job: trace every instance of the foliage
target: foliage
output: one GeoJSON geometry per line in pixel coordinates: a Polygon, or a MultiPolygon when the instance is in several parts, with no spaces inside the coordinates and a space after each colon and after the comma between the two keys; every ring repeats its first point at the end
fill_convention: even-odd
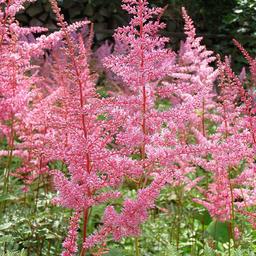
{"type": "MultiPolygon", "coordinates": [[[[231,39],[235,36],[253,55],[254,47],[253,42],[255,30],[254,11],[255,5],[255,1],[228,0],[209,0],[205,1],[201,0],[162,0],[154,1],[149,1],[152,6],[168,6],[163,17],[167,26],[167,30],[163,33],[172,38],[172,48],[177,49],[180,42],[184,37],[182,32],[183,22],[180,16],[180,10],[183,5],[191,15],[198,29],[198,33],[204,35],[204,42],[208,48],[213,49],[223,55],[232,55],[234,62],[235,68],[239,69],[245,64],[239,53],[234,51],[231,39]]],[[[120,7],[120,0],[109,0],[108,2],[101,0],[96,0],[92,1],[88,0],[81,1],[71,0],[61,0],[59,3],[67,21],[72,22],[83,19],[85,15],[94,23],[95,35],[95,40],[99,45],[106,39],[111,41],[113,32],[117,27],[128,23],[129,17],[120,7]]],[[[18,19],[24,26],[37,25],[43,25],[47,27],[52,31],[56,30],[57,26],[55,25],[54,16],[51,12],[49,2],[44,0],[38,0],[34,3],[31,3],[23,12],[18,14],[18,19]]]]}
{"type": "Polygon", "coordinates": [[[20,251],[22,252],[11,252],[9,251],[5,253],[0,254],[2,256],[26,256],[26,252],[25,254],[24,250],[20,251]]]}
{"type": "MultiPolygon", "coordinates": [[[[255,51],[254,42],[256,35],[255,24],[256,26],[256,14],[255,16],[256,5],[255,1],[251,0],[237,0],[236,4],[232,11],[224,17],[223,22],[224,22],[222,26],[220,26],[221,31],[240,41],[248,50],[251,54],[255,55],[255,51]]],[[[223,45],[222,48],[229,47],[231,51],[228,53],[233,55],[233,59],[245,64],[244,60],[241,57],[238,52],[234,52],[232,49],[232,45],[228,44],[227,46],[223,45]]]]}

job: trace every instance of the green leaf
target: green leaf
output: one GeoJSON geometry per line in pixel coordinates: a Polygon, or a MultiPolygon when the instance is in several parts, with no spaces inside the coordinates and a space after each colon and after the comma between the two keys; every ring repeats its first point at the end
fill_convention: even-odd
{"type": "Polygon", "coordinates": [[[0,231],[3,230],[5,230],[9,228],[14,224],[11,223],[5,223],[1,225],[0,226],[0,231]]]}
{"type": "Polygon", "coordinates": [[[97,93],[101,96],[99,97],[106,98],[109,96],[107,91],[104,87],[100,87],[102,88],[97,89],[97,93]]]}
{"type": "Polygon", "coordinates": [[[243,13],[242,12],[244,11],[241,9],[237,9],[233,11],[237,14],[243,13]]]}
{"type": "Polygon", "coordinates": [[[207,228],[206,231],[214,240],[225,243],[226,242],[228,242],[230,238],[229,229],[229,227],[230,223],[224,222],[226,223],[217,221],[212,221],[207,228]]]}
{"type": "Polygon", "coordinates": [[[155,104],[156,105],[156,109],[161,112],[164,111],[168,110],[171,106],[171,104],[169,100],[167,99],[158,99],[155,104]]]}
{"type": "Polygon", "coordinates": [[[13,201],[18,199],[18,198],[12,195],[0,195],[0,202],[9,201],[13,201]]]}
{"type": "Polygon", "coordinates": [[[5,252],[1,252],[0,250],[0,256],[26,256],[27,255],[24,249],[21,250],[23,251],[17,252],[9,251],[5,252]]]}
{"type": "Polygon", "coordinates": [[[1,244],[12,241],[13,239],[14,238],[10,235],[4,235],[6,236],[1,236],[0,239],[0,244],[1,244]]]}
{"type": "Polygon", "coordinates": [[[99,116],[98,114],[97,120],[102,121],[107,120],[107,116],[104,114],[100,114],[99,116]]]}
{"type": "Polygon", "coordinates": [[[50,240],[57,239],[55,238],[59,236],[56,234],[57,235],[51,234],[47,234],[45,237],[46,240],[50,240]]]}
{"type": "Polygon", "coordinates": [[[205,247],[204,252],[204,256],[215,256],[216,255],[214,251],[211,247],[209,247],[208,243],[205,247]]]}
{"type": "Polygon", "coordinates": [[[164,254],[163,252],[163,256],[168,256],[173,255],[177,256],[180,255],[175,246],[171,244],[168,244],[167,249],[166,247],[164,254]]]}
{"type": "Polygon", "coordinates": [[[201,212],[197,212],[194,214],[194,218],[200,221],[202,224],[207,225],[211,223],[212,221],[212,219],[208,211],[206,210],[205,210],[201,212]]]}
{"type": "Polygon", "coordinates": [[[110,251],[106,254],[104,255],[109,256],[123,256],[124,255],[124,251],[121,249],[117,248],[114,248],[110,249],[110,251]]]}
{"type": "Polygon", "coordinates": [[[137,153],[133,154],[132,153],[131,158],[134,160],[141,160],[141,154],[137,153]]]}

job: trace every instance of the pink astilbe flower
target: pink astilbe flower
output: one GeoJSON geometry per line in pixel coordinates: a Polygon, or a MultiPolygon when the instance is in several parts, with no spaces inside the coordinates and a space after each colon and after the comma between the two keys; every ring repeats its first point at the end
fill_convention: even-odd
{"type": "Polygon", "coordinates": [[[154,207],[156,198],[157,198],[162,188],[170,177],[170,173],[166,172],[158,176],[147,188],[138,190],[137,198],[134,200],[128,199],[124,201],[123,208],[121,213],[117,213],[113,206],[107,207],[103,218],[103,227],[97,232],[91,236],[87,239],[84,245],[86,247],[91,247],[98,243],[104,241],[111,232],[115,240],[119,240],[124,237],[131,236],[138,236],[140,233],[140,224],[146,221],[148,217],[148,210],[154,207]]]}
{"type": "Polygon", "coordinates": [[[75,212],[71,218],[70,222],[69,233],[68,231],[68,236],[63,243],[63,248],[64,246],[65,250],[62,254],[62,256],[71,256],[75,254],[78,250],[77,241],[77,237],[78,233],[77,231],[79,227],[79,221],[81,214],[82,213],[78,211],[76,212],[75,212]]]}
{"type": "Polygon", "coordinates": [[[214,178],[214,183],[210,184],[206,193],[206,201],[199,199],[194,199],[194,201],[203,205],[209,212],[212,217],[218,220],[223,222],[231,220],[232,218],[231,214],[232,210],[232,198],[230,192],[230,188],[229,179],[225,176],[227,173],[223,175],[217,175],[215,179],[214,178]]]}
{"type": "Polygon", "coordinates": [[[240,94],[241,100],[244,104],[244,108],[245,120],[247,121],[247,125],[251,133],[254,147],[255,147],[256,143],[256,137],[255,133],[256,129],[256,122],[255,115],[256,111],[255,98],[255,92],[254,88],[256,79],[256,60],[252,58],[249,54],[238,41],[234,40],[233,40],[235,44],[240,50],[241,51],[248,62],[250,67],[250,77],[253,84],[245,91],[243,87],[242,82],[239,83],[239,82],[234,74],[230,68],[229,75],[232,79],[236,78],[236,82],[240,88],[240,94]]]}
{"type": "MultiPolygon", "coordinates": [[[[36,127],[34,124],[38,122],[31,112],[34,108],[46,96],[43,93],[44,88],[39,88],[42,83],[42,77],[38,76],[39,68],[35,63],[35,59],[41,58],[45,53],[46,49],[50,50],[63,39],[64,32],[57,32],[48,36],[43,35],[33,40],[26,39],[34,33],[38,34],[47,31],[47,29],[38,27],[24,28],[20,27],[15,18],[16,13],[23,9],[24,2],[34,2],[32,1],[16,1],[2,1],[2,8],[0,12],[0,42],[1,62],[0,66],[1,72],[0,78],[1,82],[0,93],[0,128],[1,132],[0,136],[6,136],[8,143],[8,156],[16,155],[22,158],[23,166],[16,171],[15,176],[25,179],[26,184],[31,184],[38,176],[48,172],[49,170],[47,165],[49,161],[44,153],[45,134],[47,129],[47,122],[36,127]],[[19,137],[21,143],[17,143],[14,139],[15,136],[19,137]],[[15,148],[23,152],[23,156],[15,153],[19,152],[15,148]]],[[[68,27],[67,31],[71,32],[88,23],[88,21],[76,23],[68,27]]]]}
{"type": "Polygon", "coordinates": [[[137,91],[139,88],[143,88],[145,83],[160,79],[165,76],[169,69],[168,64],[171,64],[173,59],[174,55],[171,51],[164,49],[165,44],[169,41],[167,38],[158,36],[157,32],[165,27],[165,24],[161,22],[159,18],[155,21],[149,21],[155,16],[161,16],[163,9],[157,8],[149,9],[147,1],[141,0],[143,1],[124,1],[123,8],[134,16],[130,22],[130,26],[118,28],[114,36],[116,42],[126,45],[129,44],[129,51],[122,54],[110,56],[105,62],[105,65],[109,68],[116,74],[122,78],[125,83],[133,90],[137,91]],[[167,61],[166,66],[162,63],[167,61]]]}
{"type": "Polygon", "coordinates": [[[139,160],[132,159],[133,162],[141,172],[135,181],[139,187],[137,200],[125,199],[123,206],[122,214],[118,214],[113,207],[108,207],[105,212],[103,220],[103,225],[100,230],[87,239],[83,246],[88,247],[105,240],[107,235],[112,233],[115,240],[120,239],[126,236],[135,236],[139,235],[140,226],[148,217],[147,211],[154,206],[154,202],[162,187],[165,185],[167,177],[164,172],[159,177],[160,181],[152,176],[154,163],[146,154],[146,148],[154,134],[160,131],[163,123],[163,120],[155,107],[155,102],[157,98],[157,83],[167,75],[172,68],[175,59],[175,55],[172,51],[165,48],[168,39],[158,35],[158,31],[166,26],[160,20],[162,14],[164,10],[160,8],[149,8],[148,1],[143,0],[135,1],[124,0],[122,8],[133,16],[128,26],[117,29],[114,36],[116,44],[124,46],[125,51],[116,51],[109,57],[105,59],[105,66],[111,70],[115,75],[121,78],[129,91],[125,95],[117,96],[113,103],[113,110],[119,112],[124,117],[121,130],[117,135],[115,141],[120,148],[120,152],[128,159],[133,155],[139,155],[139,160]],[[154,179],[149,187],[145,187],[146,182],[154,179]],[[142,202],[145,207],[141,207],[142,202]]]}
{"type": "MultiPolygon", "coordinates": [[[[125,117],[122,109],[115,106],[115,99],[102,99],[97,95],[95,87],[97,77],[90,72],[89,65],[91,54],[90,43],[92,39],[92,32],[90,33],[88,41],[85,43],[82,37],[78,35],[79,41],[74,40],[68,25],[64,21],[56,2],[52,0],[51,3],[61,28],[61,41],[59,51],[54,51],[50,61],[47,65],[47,73],[52,82],[47,79],[43,70],[38,73],[42,75],[37,91],[40,95],[33,103],[33,107],[26,117],[26,123],[31,133],[23,134],[24,144],[35,140],[38,144],[33,150],[34,154],[38,149],[38,155],[47,163],[59,160],[62,164],[61,170],[52,171],[55,186],[58,192],[54,202],[62,206],[83,213],[84,226],[83,231],[83,243],[87,236],[87,226],[89,209],[94,206],[114,200],[120,197],[121,193],[116,191],[126,177],[133,179],[139,179],[144,171],[143,167],[124,154],[120,154],[119,149],[113,140],[124,123],[125,117]],[[64,169],[67,169],[68,175],[64,175],[64,169]]],[[[68,255],[74,255],[75,251],[70,250],[68,255]]],[[[83,248],[80,255],[85,255],[85,248],[83,248]]]]}
{"type": "MultiPolygon", "coordinates": [[[[139,227],[147,218],[147,210],[154,207],[154,202],[162,187],[167,184],[175,186],[185,186],[185,191],[195,187],[202,178],[198,177],[193,183],[187,176],[195,171],[193,162],[198,157],[205,157],[211,149],[220,150],[215,143],[208,142],[205,130],[202,126],[206,118],[210,117],[209,110],[214,109],[213,92],[214,83],[219,70],[214,70],[210,65],[213,60],[212,53],[206,50],[200,43],[201,39],[196,39],[191,21],[184,11],[188,38],[182,55],[178,56],[171,52],[163,49],[165,40],[157,40],[162,43],[154,46],[157,29],[162,28],[161,23],[149,21],[150,25],[159,25],[147,31],[146,20],[138,22],[143,15],[151,17],[153,10],[147,10],[147,1],[125,1],[125,9],[134,16],[129,27],[118,29],[115,35],[115,39],[121,41],[126,47],[126,52],[108,57],[105,65],[124,80],[130,90],[129,94],[117,98],[117,105],[122,108],[127,117],[123,130],[117,136],[116,143],[122,147],[121,151],[127,155],[138,154],[141,160],[137,161],[145,171],[142,180],[142,189],[138,190],[138,195],[136,200],[125,199],[121,215],[112,207],[107,208],[103,220],[103,225],[98,232],[86,240],[85,246],[89,247],[106,239],[109,232],[113,234],[115,240],[127,236],[138,236],[140,231],[139,227]],[[155,103],[159,97],[171,99],[172,95],[180,98],[177,104],[164,111],[160,111],[155,107],[155,103]],[[187,142],[187,136],[192,133],[191,127],[194,123],[196,132],[201,143],[194,145],[187,142]],[[164,60],[155,63],[155,53],[160,50],[164,60]],[[162,181],[156,191],[151,190],[150,187],[162,177],[162,181]],[[176,81],[172,83],[164,82],[159,88],[158,81],[165,79],[176,81]],[[135,210],[141,204],[140,197],[145,194],[143,201],[144,208],[135,210]],[[204,115],[197,115],[197,111],[202,111],[204,115]],[[168,127],[163,129],[163,124],[168,127]],[[200,137],[199,130],[203,133],[200,137]],[[153,194],[147,194],[148,190],[153,194]],[[204,102],[202,96],[206,97],[204,102]],[[148,183],[152,185],[145,187],[148,183]],[[185,58],[186,53],[189,58],[185,58]],[[196,60],[194,65],[192,60],[196,60]],[[160,69],[161,74],[157,73],[160,69]]],[[[161,15],[161,11],[157,9],[156,15],[161,15]]]]}
{"type": "Polygon", "coordinates": [[[112,54],[113,48],[113,44],[109,43],[109,41],[105,41],[104,44],[103,44],[96,50],[94,54],[96,59],[97,63],[96,65],[99,70],[104,70],[103,63],[104,59],[112,54]]]}
{"type": "MultiPolygon", "coordinates": [[[[244,137],[243,141],[239,143],[246,143],[252,152],[252,155],[246,159],[247,165],[245,169],[236,177],[234,181],[237,185],[236,193],[240,195],[240,198],[242,198],[242,202],[236,203],[237,207],[237,211],[248,218],[248,220],[252,225],[255,229],[255,214],[250,211],[251,206],[255,206],[256,203],[255,198],[255,163],[254,161],[256,140],[255,133],[256,129],[255,122],[255,89],[254,91],[256,72],[256,62],[243,47],[237,40],[233,40],[235,44],[239,49],[247,60],[249,64],[250,70],[250,75],[248,80],[245,74],[242,82],[231,69],[227,64],[225,69],[227,74],[233,85],[239,88],[239,92],[238,96],[241,102],[239,107],[241,114],[241,125],[244,130],[244,134],[247,132],[248,135],[244,137]],[[246,88],[243,87],[243,81],[246,85],[246,88]]],[[[241,132],[241,126],[240,129],[241,132]]]]}
{"type": "Polygon", "coordinates": [[[202,177],[197,177],[194,182],[188,178],[188,174],[195,174],[195,167],[201,163],[211,150],[218,150],[218,145],[208,140],[208,134],[206,120],[215,117],[212,113],[216,107],[213,99],[214,95],[214,85],[219,71],[214,69],[211,64],[216,58],[212,56],[212,52],[207,50],[201,43],[202,38],[197,38],[195,34],[195,29],[192,21],[183,8],[183,16],[185,23],[185,32],[187,37],[181,48],[174,65],[173,72],[169,73],[168,80],[161,83],[157,90],[160,96],[169,100],[171,104],[170,108],[160,113],[162,120],[165,124],[166,128],[161,130],[157,136],[151,137],[152,143],[146,146],[146,153],[149,158],[160,163],[164,169],[170,169],[174,171],[175,175],[175,181],[170,180],[170,184],[177,186],[185,186],[185,190],[195,187],[202,177]]]}
{"type": "Polygon", "coordinates": [[[243,55],[249,64],[251,76],[251,78],[254,84],[255,84],[256,80],[256,60],[250,56],[248,52],[244,48],[237,40],[233,39],[234,44],[236,45],[243,55]]]}
{"type": "MultiPolygon", "coordinates": [[[[252,130],[252,123],[247,119],[246,115],[248,112],[249,101],[247,99],[247,93],[244,89],[238,77],[233,72],[230,67],[229,60],[224,62],[219,61],[219,93],[216,104],[216,117],[214,119],[218,126],[216,133],[208,138],[209,143],[215,146],[217,150],[209,149],[210,159],[195,159],[194,163],[196,163],[212,174],[213,181],[209,184],[207,189],[199,189],[204,195],[206,199],[195,199],[195,201],[206,207],[210,213],[212,217],[220,221],[233,221],[239,213],[245,212],[248,207],[255,205],[255,200],[253,195],[255,190],[255,182],[253,181],[255,176],[254,152],[254,148],[251,146],[254,142],[252,130]],[[242,170],[240,166],[242,162],[246,163],[242,170]]],[[[235,230],[236,227],[231,227],[235,230]]]]}
{"type": "Polygon", "coordinates": [[[123,8],[133,15],[129,26],[117,29],[114,37],[116,42],[121,45],[128,46],[124,52],[116,52],[105,61],[105,66],[112,70],[116,75],[120,77],[129,89],[131,93],[122,97],[117,97],[117,105],[121,107],[124,115],[128,117],[125,124],[122,126],[127,127],[117,136],[117,143],[126,148],[128,155],[131,154],[131,148],[132,144],[134,153],[139,149],[143,160],[145,160],[145,145],[149,142],[150,138],[162,125],[162,119],[158,116],[158,112],[155,108],[155,103],[157,96],[156,92],[157,82],[165,77],[172,67],[174,61],[175,55],[172,51],[165,49],[165,45],[169,40],[158,35],[157,32],[166,26],[159,20],[164,9],[156,8],[149,9],[147,1],[124,1],[123,8]],[[158,19],[153,21],[154,16],[158,19]]]}
{"type": "Polygon", "coordinates": [[[239,75],[239,79],[242,83],[246,81],[246,71],[245,67],[243,67],[239,75]]]}
{"type": "MultiPolygon", "coordinates": [[[[1,62],[0,67],[1,72],[0,79],[0,129],[1,133],[0,136],[4,136],[7,138],[8,146],[8,156],[10,159],[18,152],[17,156],[22,158],[23,160],[30,157],[28,150],[23,148],[15,140],[15,136],[20,137],[23,133],[24,123],[24,119],[31,108],[30,104],[33,100],[35,95],[32,89],[36,83],[40,80],[37,75],[38,67],[32,64],[33,55],[30,50],[35,46],[33,42],[27,43],[21,38],[23,38],[32,33],[41,33],[47,31],[47,29],[38,27],[24,28],[20,27],[15,17],[16,13],[23,9],[23,4],[26,2],[33,2],[31,1],[2,1],[0,15],[0,58],[1,62]],[[19,154],[20,151],[23,151],[23,155],[19,154]]],[[[36,168],[40,169],[38,164],[36,168]]],[[[41,56],[43,53],[41,50],[41,56]]]]}

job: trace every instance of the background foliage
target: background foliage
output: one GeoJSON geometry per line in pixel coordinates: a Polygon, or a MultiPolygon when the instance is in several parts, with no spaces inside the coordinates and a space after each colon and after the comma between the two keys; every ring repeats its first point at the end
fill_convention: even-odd
{"type": "MultiPolygon", "coordinates": [[[[256,34],[256,2],[252,0],[159,0],[150,0],[152,5],[164,6],[169,5],[164,15],[164,20],[167,24],[167,35],[172,38],[172,47],[177,48],[180,40],[184,39],[183,30],[183,23],[180,12],[182,6],[185,6],[196,25],[198,34],[204,36],[204,42],[209,48],[221,54],[232,55],[236,67],[239,68],[244,64],[244,60],[232,44],[232,38],[236,38],[247,48],[250,53],[254,52],[254,45],[256,34]]],[[[113,30],[119,26],[126,24],[129,18],[121,9],[120,4],[120,0],[60,0],[60,4],[66,19],[70,22],[82,19],[86,17],[94,22],[95,26],[95,39],[99,45],[103,40],[112,40],[113,30]]],[[[18,19],[25,25],[38,25],[47,26],[51,31],[56,29],[54,18],[47,0],[40,0],[35,3],[28,6],[24,12],[18,15],[18,19]]]]}

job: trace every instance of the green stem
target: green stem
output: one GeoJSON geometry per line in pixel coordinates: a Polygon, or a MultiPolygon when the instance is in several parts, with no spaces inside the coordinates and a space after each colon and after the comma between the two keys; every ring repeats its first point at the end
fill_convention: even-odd
{"type": "Polygon", "coordinates": [[[181,228],[181,224],[182,208],[182,196],[183,198],[182,190],[182,186],[178,191],[178,199],[177,203],[178,203],[177,209],[178,211],[177,228],[176,245],[177,252],[179,249],[180,238],[181,228]]]}
{"type": "Polygon", "coordinates": [[[140,256],[140,250],[139,243],[139,239],[137,236],[135,239],[135,251],[136,255],[135,253],[136,256],[140,256]]]}
{"type": "MultiPolygon", "coordinates": [[[[231,238],[234,242],[234,248],[236,247],[235,242],[235,233],[234,235],[235,231],[234,232],[235,224],[235,220],[234,203],[234,198],[232,185],[229,179],[230,186],[231,200],[231,215],[230,230],[230,234],[229,247],[231,247],[231,238]]],[[[231,253],[230,251],[229,253],[231,253]]]]}
{"type": "Polygon", "coordinates": [[[234,229],[235,219],[234,202],[234,197],[233,190],[231,182],[230,174],[230,170],[229,172],[229,176],[228,177],[230,190],[231,202],[231,211],[230,218],[231,220],[229,224],[229,239],[230,237],[229,242],[229,256],[231,256],[231,240],[233,240],[234,242],[234,248],[236,247],[235,245],[234,229]]]}
{"type": "Polygon", "coordinates": [[[6,171],[4,179],[4,193],[8,193],[8,187],[9,177],[11,169],[11,165],[13,156],[14,140],[14,136],[13,121],[13,117],[11,121],[11,126],[10,141],[10,145],[8,151],[8,158],[6,166],[6,171]]]}
{"type": "Polygon", "coordinates": [[[206,136],[205,127],[205,100],[203,97],[203,107],[202,105],[203,110],[201,111],[203,111],[202,116],[202,131],[204,138],[206,136]]]}
{"type": "MultiPolygon", "coordinates": [[[[4,178],[3,191],[3,195],[7,195],[8,194],[9,186],[9,179],[11,170],[11,166],[13,157],[14,141],[14,130],[13,125],[14,119],[12,116],[11,123],[11,127],[10,140],[10,144],[8,148],[8,157],[5,170],[4,173],[4,178]]],[[[4,212],[5,210],[6,205],[6,201],[4,201],[0,206],[0,212],[4,212]]]]}

